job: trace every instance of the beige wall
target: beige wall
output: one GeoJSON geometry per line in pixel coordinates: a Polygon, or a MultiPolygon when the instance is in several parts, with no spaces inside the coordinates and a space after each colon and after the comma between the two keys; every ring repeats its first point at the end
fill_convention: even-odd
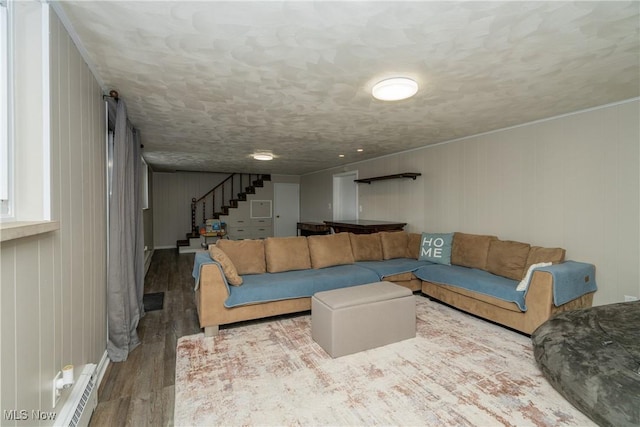
{"type": "MultiPolygon", "coordinates": [[[[0,332],[0,410],[26,410],[59,411],[64,399],[55,409],[51,408],[52,381],[56,373],[66,364],[80,365],[99,362],[106,348],[106,301],[105,172],[104,107],[101,90],[53,10],[50,15],[51,71],[51,218],[60,222],[60,230],[40,235],[3,242],[0,247],[0,332]]],[[[2,425],[12,424],[3,419],[2,425]]]]}
{"type": "Polygon", "coordinates": [[[271,177],[271,182],[274,183],[286,183],[299,184],[300,182],[300,176],[296,175],[284,175],[272,174],[271,177]]]}
{"type": "Polygon", "coordinates": [[[359,184],[359,202],[362,207],[361,219],[398,220],[408,222],[407,230],[443,232],[456,231],[497,235],[503,239],[517,240],[543,246],[560,246],[567,249],[567,258],[596,264],[599,289],[595,298],[596,305],[623,301],[625,295],[640,296],[640,118],[640,102],[636,100],[586,111],[360,163],[308,175],[301,177],[301,219],[318,220],[331,218],[327,205],[332,202],[332,175],[346,170],[358,170],[360,178],[406,172],[419,172],[423,175],[416,180],[398,180],[359,184]]]}

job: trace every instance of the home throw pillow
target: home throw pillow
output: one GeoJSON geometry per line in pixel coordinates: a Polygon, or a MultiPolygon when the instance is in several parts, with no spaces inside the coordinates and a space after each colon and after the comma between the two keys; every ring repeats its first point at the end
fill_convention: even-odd
{"type": "Polygon", "coordinates": [[[209,245],[209,254],[211,258],[215,261],[219,263],[227,280],[229,284],[234,286],[238,286],[242,285],[243,281],[242,277],[239,276],[235,267],[231,260],[223,250],[213,245],[209,245]]]}
{"type": "Polygon", "coordinates": [[[451,265],[451,251],[452,247],[453,233],[422,233],[419,258],[418,259],[446,265],[451,265]]]}

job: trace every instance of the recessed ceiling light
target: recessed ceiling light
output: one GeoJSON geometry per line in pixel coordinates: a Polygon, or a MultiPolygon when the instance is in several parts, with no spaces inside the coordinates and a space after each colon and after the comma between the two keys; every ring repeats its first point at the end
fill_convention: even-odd
{"type": "Polygon", "coordinates": [[[358,152],[362,152],[365,151],[361,148],[358,148],[357,151],[358,152]]]}
{"type": "Polygon", "coordinates": [[[256,153],[251,156],[256,160],[267,161],[268,161],[273,159],[273,155],[269,153],[256,153]]]}
{"type": "Polygon", "coordinates": [[[414,80],[403,77],[399,77],[395,78],[391,78],[380,81],[372,88],[372,95],[377,99],[385,101],[395,101],[409,98],[416,94],[418,90],[418,85],[414,80]]]}
{"type": "Polygon", "coordinates": [[[346,156],[343,154],[339,154],[340,159],[341,158],[344,158],[346,156]]]}

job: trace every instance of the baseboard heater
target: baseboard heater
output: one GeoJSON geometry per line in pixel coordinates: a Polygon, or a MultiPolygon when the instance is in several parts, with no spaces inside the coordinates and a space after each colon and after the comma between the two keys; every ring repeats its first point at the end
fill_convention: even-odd
{"type": "Polygon", "coordinates": [[[88,427],[91,416],[97,405],[98,398],[97,375],[96,364],[86,364],[80,375],[73,385],[70,395],[56,418],[54,427],[88,427]]]}

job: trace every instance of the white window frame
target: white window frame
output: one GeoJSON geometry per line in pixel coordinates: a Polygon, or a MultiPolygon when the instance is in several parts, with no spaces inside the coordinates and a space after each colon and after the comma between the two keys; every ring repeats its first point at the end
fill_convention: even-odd
{"type": "Polygon", "coordinates": [[[50,58],[49,3],[45,1],[0,0],[5,5],[8,24],[7,51],[8,96],[6,100],[8,127],[7,149],[2,151],[8,165],[0,164],[0,168],[7,172],[6,185],[9,200],[2,203],[2,210],[0,214],[0,223],[13,221],[21,223],[51,221],[50,108],[50,83],[49,62],[50,58]],[[21,79],[14,78],[19,70],[21,79]]]}
{"type": "Polygon", "coordinates": [[[14,173],[13,150],[13,126],[12,113],[13,109],[12,79],[12,38],[11,2],[6,0],[0,0],[0,220],[6,221],[15,219],[13,191],[14,173]]]}
{"type": "Polygon", "coordinates": [[[141,155],[141,174],[142,196],[142,209],[144,210],[149,209],[149,192],[148,169],[148,165],[141,155]]]}

